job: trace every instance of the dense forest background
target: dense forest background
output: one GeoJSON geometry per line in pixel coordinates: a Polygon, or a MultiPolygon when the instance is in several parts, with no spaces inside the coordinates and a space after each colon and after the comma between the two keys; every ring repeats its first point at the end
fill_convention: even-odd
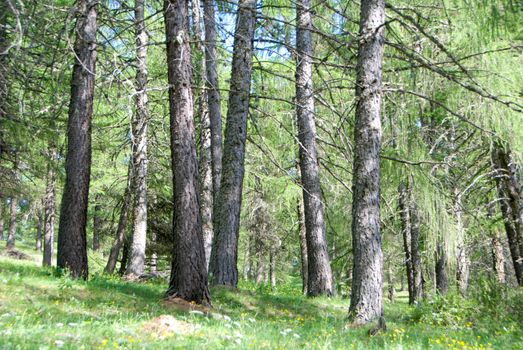
{"type": "Polygon", "coordinates": [[[32,244],[42,255],[43,264],[65,268],[77,277],[118,273],[133,281],[164,277],[166,294],[206,305],[213,301],[207,283],[237,287],[239,283],[274,292],[295,288],[299,279],[301,293],[351,298],[351,317],[362,324],[385,317],[381,299],[395,300],[396,294],[407,290],[410,304],[424,303],[448,294],[468,298],[518,290],[523,284],[523,2],[510,0],[361,1],[337,0],[144,1],[92,0],[67,1],[1,0],[0,9],[0,236],[14,252],[19,244],[32,244]],[[378,167],[370,170],[358,163],[375,155],[378,167]],[[375,24],[376,7],[381,9],[382,21],[375,24]],[[363,225],[356,217],[370,219],[363,225]]]}

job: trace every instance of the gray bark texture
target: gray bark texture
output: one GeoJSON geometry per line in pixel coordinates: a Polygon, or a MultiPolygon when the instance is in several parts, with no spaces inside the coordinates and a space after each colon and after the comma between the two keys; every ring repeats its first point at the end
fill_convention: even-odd
{"type": "Polygon", "coordinates": [[[189,43],[188,0],[165,0],[164,9],[167,44],[167,55],[171,128],[171,145],[172,159],[174,207],[173,224],[173,238],[174,244],[171,274],[167,296],[173,296],[201,304],[210,304],[210,296],[207,283],[207,270],[205,264],[205,257],[201,219],[199,208],[198,169],[194,123],[193,95],[192,91],[191,48],[189,43]]]}
{"type": "Polygon", "coordinates": [[[46,192],[44,200],[44,241],[43,262],[43,266],[51,266],[54,247],[55,216],[56,198],[56,172],[53,164],[56,154],[54,150],[51,150],[51,162],[48,166],[47,177],[46,192]]]}
{"type": "Polygon", "coordinates": [[[457,231],[458,231],[457,237],[458,241],[457,240],[456,273],[456,278],[459,292],[462,296],[466,296],[468,289],[470,270],[470,258],[469,260],[465,239],[465,228],[463,220],[463,210],[461,197],[457,188],[455,190],[456,196],[454,206],[454,213],[456,220],[457,231]]]}
{"type": "Polygon", "coordinates": [[[66,162],[66,178],[61,207],[58,237],[57,267],[64,269],[68,269],[72,276],[87,279],[88,271],[86,229],[91,163],[91,124],[92,118],[95,81],[97,14],[98,0],[80,0],[77,5],[76,41],[74,46],[75,60],[71,82],[71,93],[69,111],[67,141],[68,139],[66,162]]]}
{"type": "Polygon", "coordinates": [[[222,128],[221,105],[221,98],[219,88],[219,83],[217,65],[216,32],[215,13],[215,0],[203,0],[204,10],[205,46],[205,61],[207,88],[207,97],[209,116],[209,123],[211,135],[211,150],[212,172],[213,194],[214,198],[213,203],[214,208],[213,212],[216,212],[217,197],[220,189],[220,185],[222,168],[222,128]]]}
{"type": "Polygon", "coordinates": [[[146,90],[148,78],[147,59],[147,54],[148,36],[145,24],[144,9],[144,0],[135,0],[135,26],[136,48],[136,61],[137,69],[135,81],[135,113],[132,124],[132,153],[134,172],[134,182],[133,193],[135,202],[134,209],[134,217],[132,238],[129,252],[129,256],[125,276],[132,279],[140,276],[144,273],[146,256],[147,228],[147,196],[148,190],[147,186],[148,172],[147,137],[149,113],[148,108],[148,95],[146,90]]]}
{"type": "Polygon", "coordinates": [[[326,227],[324,217],[324,208],[320,183],[319,164],[317,153],[315,115],[312,67],[313,44],[312,39],[312,15],[311,10],[312,0],[301,0],[296,3],[297,22],[296,43],[297,53],[296,76],[296,104],[299,147],[301,178],[303,190],[303,196],[308,265],[307,296],[333,295],[333,280],[327,246],[326,233],[326,227]]]}
{"type": "Polygon", "coordinates": [[[509,149],[495,141],[492,151],[492,163],[493,167],[497,172],[496,177],[500,206],[504,221],[505,230],[507,235],[509,247],[517,280],[519,285],[523,287],[523,194],[518,176],[518,170],[511,156],[509,149]]]}
{"type": "Polygon", "coordinates": [[[356,89],[357,102],[354,145],[352,227],[352,243],[354,255],[353,274],[349,315],[353,324],[365,324],[375,319],[383,317],[383,258],[380,228],[380,154],[382,130],[380,117],[381,105],[381,97],[382,63],[384,44],[384,37],[385,5],[384,0],[362,0],[361,7],[356,89]]]}
{"type": "Polygon", "coordinates": [[[497,232],[495,232],[492,238],[492,251],[493,265],[493,269],[496,274],[497,279],[500,284],[506,284],[505,263],[505,259],[503,245],[497,232]]]}
{"type": "Polygon", "coordinates": [[[446,295],[448,292],[449,285],[448,287],[447,264],[447,255],[443,240],[440,237],[440,241],[437,244],[436,252],[435,256],[436,264],[435,262],[436,285],[436,289],[439,295],[446,295]]]}
{"type": "Polygon", "coordinates": [[[304,214],[303,203],[302,199],[299,199],[297,207],[297,211],[299,223],[298,227],[299,233],[300,242],[301,262],[302,289],[302,293],[306,295],[307,294],[308,278],[308,261],[307,244],[305,228],[305,219],[304,214]]]}
{"type": "Polygon", "coordinates": [[[252,68],[253,40],[256,18],[256,0],[240,0],[235,34],[232,67],[228,109],[223,156],[223,163],[221,183],[218,195],[215,214],[215,235],[211,254],[210,269],[211,284],[237,287],[238,277],[237,262],[241,204],[244,173],[245,144],[247,133],[247,119],[249,108],[250,89],[252,68]]]}

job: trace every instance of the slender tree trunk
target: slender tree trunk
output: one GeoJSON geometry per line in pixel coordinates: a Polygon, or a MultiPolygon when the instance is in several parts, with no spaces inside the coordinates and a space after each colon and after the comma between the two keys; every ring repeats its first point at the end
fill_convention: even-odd
{"type": "Polygon", "coordinates": [[[136,278],[144,273],[145,265],[147,233],[147,195],[148,191],[147,186],[148,170],[147,139],[148,121],[149,115],[148,106],[147,81],[148,77],[147,64],[147,54],[148,36],[145,24],[144,15],[144,0],[135,0],[135,25],[137,70],[135,82],[135,86],[136,92],[135,96],[136,112],[132,125],[133,143],[132,151],[133,155],[134,177],[134,198],[135,202],[134,211],[134,217],[132,241],[129,252],[129,258],[125,275],[129,278],[136,278]]]}
{"type": "Polygon", "coordinates": [[[10,202],[10,219],[9,228],[6,247],[8,248],[6,249],[13,249],[15,246],[16,235],[17,225],[17,215],[18,199],[15,197],[11,197],[10,202]]]}
{"type": "Polygon", "coordinates": [[[395,280],[393,270],[391,265],[389,263],[388,274],[387,272],[388,282],[388,298],[391,303],[393,303],[395,299],[395,280]]]}
{"type": "Polygon", "coordinates": [[[37,217],[37,221],[36,240],[35,249],[38,253],[42,251],[42,238],[43,220],[44,222],[42,207],[38,209],[37,217]]]}
{"type": "Polygon", "coordinates": [[[48,165],[46,191],[44,202],[44,243],[43,262],[43,266],[51,266],[54,247],[55,216],[56,198],[56,173],[53,164],[56,154],[53,148],[51,150],[51,161],[48,165]]]}
{"type": "Polygon", "coordinates": [[[510,151],[505,149],[500,143],[495,142],[492,151],[492,160],[493,168],[497,171],[496,180],[500,201],[500,207],[504,220],[504,224],[517,281],[520,286],[523,286],[523,218],[521,217],[523,209],[523,199],[516,166],[511,158],[510,151]]]}
{"type": "Polygon", "coordinates": [[[399,193],[399,205],[403,240],[403,244],[405,255],[405,261],[407,281],[409,300],[409,304],[413,304],[415,301],[415,287],[412,258],[411,253],[411,246],[412,242],[411,235],[411,222],[409,201],[410,201],[409,191],[405,183],[401,182],[398,189],[399,193]]]}
{"type": "Polygon", "coordinates": [[[276,287],[277,282],[276,275],[276,252],[272,249],[270,250],[269,261],[269,273],[270,277],[271,287],[274,290],[276,287]]]}
{"type": "Polygon", "coordinates": [[[123,276],[125,273],[129,258],[129,253],[131,241],[131,238],[129,234],[125,234],[125,230],[124,232],[124,238],[122,252],[122,256],[119,269],[118,272],[119,275],[123,276]]]}
{"type": "Polygon", "coordinates": [[[502,244],[499,236],[497,232],[494,232],[492,239],[492,251],[493,265],[493,269],[496,274],[497,279],[500,284],[506,284],[505,265],[505,258],[502,244]]]}
{"type": "Polygon", "coordinates": [[[353,172],[352,243],[354,255],[353,277],[349,313],[354,324],[364,324],[377,318],[383,317],[383,256],[381,244],[380,223],[380,169],[381,127],[380,115],[381,105],[381,88],[382,62],[384,43],[385,4],[383,0],[362,0],[361,9],[356,89],[357,102],[356,109],[355,142],[353,172]]]}
{"type": "Polygon", "coordinates": [[[157,236],[156,231],[153,230],[151,233],[151,244],[150,263],[150,271],[154,276],[157,272],[157,265],[158,257],[156,252],[157,236]]]}
{"type": "Polygon", "coordinates": [[[447,264],[447,255],[446,250],[444,246],[444,243],[440,237],[440,239],[437,244],[436,253],[436,262],[435,266],[436,282],[436,288],[437,292],[441,295],[445,295],[448,293],[448,289],[447,264]]]}
{"type": "Polygon", "coordinates": [[[102,224],[102,219],[100,215],[101,213],[101,206],[100,201],[101,197],[99,193],[95,197],[95,203],[93,219],[93,244],[92,248],[94,252],[95,251],[99,250],[100,246],[100,236],[102,224]]]}
{"type": "Polygon", "coordinates": [[[203,304],[210,304],[210,296],[207,284],[207,268],[206,270],[201,217],[199,209],[198,169],[193,116],[194,112],[193,105],[191,61],[191,50],[189,42],[188,0],[166,0],[164,4],[167,45],[168,78],[170,86],[169,93],[171,124],[171,140],[174,206],[173,238],[174,244],[171,274],[167,295],[180,297],[185,300],[203,304]]]}
{"type": "Polygon", "coordinates": [[[314,98],[312,68],[313,45],[312,40],[312,15],[311,10],[312,0],[299,0],[296,5],[297,19],[296,45],[297,49],[296,82],[296,100],[300,163],[301,177],[303,189],[303,195],[306,237],[307,241],[308,271],[308,283],[307,292],[308,296],[333,295],[333,283],[326,238],[326,228],[324,218],[324,210],[319,173],[319,163],[317,153],[314,98]]]}
{"type": "Polygon", "coordinates": [[[131,199],[132,168],[129,164],[127,185],[124,192],[123,201],[118,224],[116,234],[109,255],[108,261],[104,270],[105,274],[110,274],[114,273],[120,251],[124,243],[128,217],[129,210],[131,199]]]}
{"type": "Polygon", "coordinates": [[[200,122],[199,176],[200,196],[200,209],[202,220],[206,266],[208,268],[212,246],[213,230],[213,191],[212,158],[212,145],[207,92],[205,87],[206,83],[206,69],[205,46],[201,24],[200,15],[200,0],[192,0],[193,14],[193,23],[195,39],[197,43],[196,47],[198,52],[197,58],[201,56],[201,60],[197,66],[199,73],[200,80],[198,84],[198,114],[200,122]]]}
{"type": "Polygon", "coordinates": [[[91,124],[93,109],[96,53],[97,12],[98,0],[79,0],[77,6],[76,40],[74,48],[75,60],[71,83],[71,92],[68,123],[68,142],[66,162],[66,180],[62,199],[58,239],[58,248],[57,267],[64,269],[68,269],[72,276],[87,279],[88,271],[86,231],[89,187],[91,164],[91,124]]]}
{"type": "MultiPolygon", "coordinates": [[[[9,45],[7,35],[7,22],[8,16],[7,1],[0,1],[0,125],[2,125],[4,119],[5,119],[8,112],[8,84],[7,80],[8,62],[8,55],[6,51],[9,45]]],[[[5,151],[6,145],[4,139],[4,131],[2,127],[0,127],[0,158],[5,151]]],[[[0,239],[3,239],[3,229],[0,236],[0,239]]]]}
{"type": "Polygon", "coordinates": [[[3,211],[5,203],[4,199],[1,195],[0,197],[0,240],[4,240],[4,224],[3,211]]]}
{"type": "Polygon", "coordinates": [[[214,0],[203,0],[204,8],[205,47],[205,61],[207,88],[207,97],[209,116],[209,122],[211,137],[211,154],[212,170],[213,196],[213,212],[216,213],[217,197],[220,189],[220,185],[222,168],[222,129],[221,106],[221,100],[219,86],[217,64],[216,35],[215,10],[215,4],[214,0]]]}
{"type": "Polygon", "coordinates": [[[301,265],[302,287],[302,293],[307,295],[308,277],[308,264],[307,247],[307,243],[305,229],[305,220],[303,207],[303,203],[302,199],[298,199],[297,209],[299,224],[298,226],[300,242],[301,260],[301,265]]]}
{"type": "Polygon", "coordinates": [[[215,214],[215,235],[211,254],[210,271],[211,283],[219,285],[226,285],[236,287],[238,281],[237,260],[238,240],[240,224],[240,214],[244,171],[245,145],[247,133],[247,117],[249,109],[250,88],[252,67],[252,48],[256,18],[256,0],[240,0],[234,44],[230,90],[224,148],[222,177],[215,214]]]}
{"type": "Polygon", "coordinates": [[[410,204],[411,235],[411,251],[413,283],[414,298],[414,302],[417,302],[423,298],[424,292],[424,283],[422,267],[421,261],[420,246],[420,224],[417,207],[411,197],[410,204]]]}

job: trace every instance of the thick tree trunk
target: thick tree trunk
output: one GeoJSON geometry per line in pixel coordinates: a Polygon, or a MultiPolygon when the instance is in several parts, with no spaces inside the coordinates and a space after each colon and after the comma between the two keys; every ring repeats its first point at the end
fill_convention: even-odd
{"type": "Polygon", "coordinates": [[[324,208],[319,173],[319,163],[317,153],[314,98],[312,68],[313,45],[312,40],[312,15],[311,10],[312,0],[301,0],[296,3],[297,21],[296,43],[297,51],[296,78],[296,104],[299,147],[301,178],[303,189],[303,195],[306,237],[307,241],[308,271],[308,283],[307,292],[308,296],[333,295],[333,283],[326,238],[326,230],[324,218],[324,208]]]}
{"type": "Polygon", "coordinates": [[[109,255],[108,261],[104,270],[105,274],[110,274],[114,273],[120,251],[124,243],[125,237],[128,218],[129,209],[131,200],[131,190],[130,190],[132,179],[132,168],[130,164],[128,171],[128,176],[127,185],[124,193],[122,206],[120,214],[117,228],[115,238],[112,245],[109,255]]]}
{"type": "Polygon", "coordinates": [[[493,265],[493,269],[496,274],[497,279],[500,284],[506,284],[505,265],[505,259],[503,246],[501,242],[500,238],[497,232],[495,232],[492,238],[492,251],[493,265]]]}
{"type": "Polygon", "coordinates": [[[57,267],[64,269],[68,269],[72,276],[87,279],[88,273],[86,230],[91,161],[91,124],[93,109],[96,53],[97,12],[98,0],[80,0],[77,5],[76,41],[74,47],[75,61],[71,83],[71,92],[68,123],[68,141],[66,161],[66,180],[62,199],[58,238],[58,248],[57,267]]]}
{"type": "Polygon", "coordinates": [[[197,43],[196,47],[198,51],[197,57],[201,56],[201,60],[197,66],[198,66],[200,80],[198,86],[198,114],[200,122],[199,163],[200,209],[202,220],[206,266],[208,269],[212,245],[213,231],[213,192],[212,145],[207,92],[205,87],[206,83],[206,69],[205,46],[200,18],[200,0],[192,0],[193,12],[193,23],[195,39],[197,43]]]}
{"type": "Polygon", "coordinates": [[[446,250],[444,246],[444,242],[440,240],[439,242],[438,240],[435,257],[436,262],[435,266],[436,282],[436,289],[439,295],[445,295],[448,293],[448,289],[447,264],[447,255],[446,250]]]}
{"type": "Polygon", "coordinates": [[[305,219],[304,214],[303,203],[302,199],[298,199],[297,209],[299,224],[298,226],[300,242],[301,262],[302,290],[303,294],[307,294],[308,278],[308,268],[307,243],[305,229],[305,219]]]}
{"type": "Polygon", "coordinates": [[[383,0],[362,0],[361,5],[360,33],[357,68],[356,94],[357,98],[354,148],[353,183],[352,229],[352,243],[354,255],[353,276],[349,313],[354,324],[364,324],[377,318],[383,317],[383,258],[380,228],[380,169],[381,127],[380,113],[381,107],[381,88],[382,62],[384,43],[385,4],[383,0]]]}
{"type": "Polygon", "coordinates": [[[147,187],[148,169],[147,140],[148,120],[149,116],[148,107],[147,81],[148,77],[147,64],[147,54],[148,36],[144,20],[144,0],[135,0],[135,26],[137,71],[135,81],[135,88],[136,92],[135,97],[136,113],[132,123],[132,127],[133,143],[132,148],[134,173],[134,218],[132,240],[129,252],[129,258],[125,275],[129,278],[136,278],[144,273],[145,265],[147,233],[147,195],[148,191],[147,187]]]}
{"type": "Polygon", "coordinates": [[[54,247],[55,216],[56,196],[56,173],[53,164],[56,155],[54,150],[51,150],[51,164],[48,165],[46,192],[44,202],[44,243],[43,262],[43,266],[51,266],[54,247]]]}
{"type": "Polygon", "coordinates": [[[7,241],[6,245],[7,249],[13,249],[15,246],[16,237],[17,223],[17,215],[18,199],[14,197],[11,197],[10,202],[10,220],[8,234],[7,241]]]}
{"type": "Polygon", "coordinates": [[[211,137],[211,154],[212,170],[213,196],[213,212],[216,213],[217,197],[220,189],[220,185],[222,168],[222,129],[221,106],[217,65],[216,34],[215,11],[215,5],[214,0],[203,0],[204,8],[205,47],[205,61],[207,88],[207,97],[209,116],[209,122],[211,137]]]}
{"type": "Polygon", "coordinates": [[[211,283],[219,285],[226,285],[236,287],[238,281],[237,260],[238,240],[240,224],[240,214],[244,173],[245,144],[247,133],[247,119],[249,108],[250,89],[252,66],[252,43],[254,35],[256,16],[256,0],[240,0],[234,44],[228,111],[226,126],[221,184],[217,200],[215,215],[215,235],[211,254],[210,271],[211,283]]]}
{"type": "Polygon", "coordinates": [[[35,249],[38,253],[42,251],[42,239],[43,221],[44,221],[42,208],[38,208],[37,219],[37,223],[36,238],[35,249]]]}
{"type": "Polygon", "coordinates": [[[100,246],[100,235],[102,226],[101,209],[101,205],[100,203],[101,197],[100,193],[95,196],[95,203],[93,219],[93,242],[92,247],[93,251],[95,251],[99,250],[100,246]]]}
{"type": "Polygon", "coordinates": [[[500,201],[500,207],[504,220],[504,224],[517,281],[520,286],[523,286],[523,210],[523,196],[516,166],[511,158],[510,151],[505,149],[505,147],[496,141],[493,146],[492,155],[492,160],[493,168],[497,171],[496,180],[500,201]]]}
{"type": "Polygon", "coordinates": [[[193,113],[193,97],[191,83],[192,76],[191,67],[191,50],[189,42],[188,0],[166,0],[164,4],[167,45],[168,78],[170,86],[169,93],[171,124],[171,144],[172,158],[174,207],[173,226],[173,239],[174,243],[171,276],[167,295],[180,297],[185,300],[203,304],[210,304],[210,296],[207,284],[207,271],[206,267],[201,218],[199,208],[198,170],[193,113]]]}

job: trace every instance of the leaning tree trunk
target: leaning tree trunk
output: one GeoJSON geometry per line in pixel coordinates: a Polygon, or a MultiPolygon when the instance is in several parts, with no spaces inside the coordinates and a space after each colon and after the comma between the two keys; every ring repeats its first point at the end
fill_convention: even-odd
{"type": "Polygon", "coordinates": [[[58,238],[58,248],[57,267],[64,269],[68,269],[72,276],[87,279],[88,273],[86,230],[91,161],[91,124],[93,109],[95,74],[96,52],[97,12],[98,0],[80,0],[77,5],[76,41],[74,46],[75,62],[72,74],[68,124],[66,167],[66,180],[62,199],[58,238]]]}
{"type": "Polygon", "coordinates": [[[448,287],[447,264],[447,253],[442,238],[440,238],[437,243],[435,257],[436,262],[435,265],[436,285],[436,289],[439,295],[446,295],[448,292],[449,285],[448,287]]]}
{"type": "Polygon", "coordinates": [[[205,47],[205,60],[207,88],[207,97],[211,138],[211,152],[212,172],[213,194],[213,212],[216,213],[217,197],[220,189],[220,185],[222,168],[222,129],[221,106],[221,101],[218,76],[217,63],[216,36],[215,9],[215,5],[214,0],[203,0],[204,8],[205,47]]]}
{"type": "Polygon", "coordinates": [[[312,70],[313,43],[312,38],[312,0],[299,0],[296,5],[297,18],[296,41],[297,54],[296,75],[296,105],[300,161],[301,179],[303,190],[303,195],[308,264],[308,281],[307,292],[308,296],[333,295],[333,283],[326,238],[326,228],[324,218],[324,208],[319,173],[319,163],[317,154],[314,97],[312,70]]]}
{"type": "Polygon", "coordinates": [[[6,245],[7,249],[13,249],[15,246],[16,235],[17,225],[17,213],[18,199],[14,197],[11,197],[10,202],[10,220],[8,234],[7,241],[6,245]]]}
{"type": "Polygon", "coordinates": [[[349,313],[354,324],[364,324],[383,316],[383,258],[380,228],[380,169],[381,127],[380,113],[381,107],[381,85],[384,38],[385,5],[384,0],[361,0],[361,8],[356,88],[357,103],[355,129],[353,175],[352,240],[354,258],[353,275],[349,313]]]}
{"type": "Polygon", "coordinates": [[[256,18],[256,0],[240,0],[234,44],[228,110],[224,146],[222,175],[215,213],[215,235],[211,254],[210,271],[211,283],[218,285],[226,285],[236,287],[238,281],[237,260],[238,240],[240,224],[240,214],[244,173],[245,144],[247,133],[247,119],[249,108],[250,88],[252,68],[252,48],[256,18]]]}
{"type": "Polygon", "coordinates": [[[191,59],[191,50],[189,41],[188,0],[166,0],[164,4],[167,45],[167,56],[171,129],[171,145],[172,159],[174,207],[173,224],[173,238],[174,244],[171,274],[167,296],[176,296],[185,300],[203,304],[210,304],[210,296],[207,283],[207,271],[205,263],[201,218],[199,208],[198,167],[196,152],[195,134],[193,116],[194,112],[193,105],[191,59]]]}
{"type": "Polygon", "coordinates": [[[43,262],[43,266],[51,266],[54,247],[55,205],[56,207],[56,173],[53,164],[56,154],[53,148],[51,150],[51,161],[48,165],[46,191],[44,202],[44,243],[43,262]]]}
{"type": "Polygon", "coordinates": [[[517,170],[513,161],[511,158],[510,151],[505,149],[499,142],[495,142],[493,146],[492,155],[492,163],[494,168],[497,172],[496,179],[500,201],[500,206],[504,221],[505,230],[507,235],[509,247],[517,280],[519,285],[523,287],[523,220],[522,216],[523,206],[523,196],[517,174],[517,170]]]}
{"type": "Polygon", "coordinates": [[[200,0],[192,0],[193,14],[193,24],[195,40],[197,44],[195,47],[198,53],[195,57],[201,57],[200,61],[195,64],[199,72],[197,111],[200,121],[199,164],[200,209],[202,220],[202,225],[206,263],[208,269],[212,245],[213,231],[213,186],[212,163],[212,145],[208,104],[207,91],[205,87],[206,83],[206,71],[205,46],[201,24],[200,15],[200,0]]]}
{"type": "Polygon", "coordinates": [[[145,24],[144,9],[144,0],[135,0],[135,25],[137,70],[135,82],[135,97],[136,113],[132,123],[133,144],[132,146],[134,174],[134,184],[133,191],[135,203],[134,208],[134,218],[132,239],[129,252],[129,257],[125,275],[129,278],[136,278],[144,273],[145,265],[147,233],[147,187],[148,169],[147,140],[148,120],[149,116],[148,107],[147,81],[148,77],[147,66],[147,56],[148,36],[145,24]]]}
{"type": "Polygon", "coordinates": [[[102,224],[101,211],[101,206],[100,201],[101,197],[100,193],[95,196],[95,203],[93,219],[93,238],[92,247],[93,251],[95,251],[99,250],[100,246],[100,236],[102,224]]]}
{"type": "Polygon", "coordinates": [[[110,274],[114,273],[120,251],[124,243],[125,236],[128,218],[129,209],[131,200],[131,188],[130,190],[132,179],[132,166],[129,164],[127,180],[127,185],[124,192],[123,201],[120,213],[119,220],[117,228],[115,237],[111,248],[106,266],[103,273],[110,274]]]}

